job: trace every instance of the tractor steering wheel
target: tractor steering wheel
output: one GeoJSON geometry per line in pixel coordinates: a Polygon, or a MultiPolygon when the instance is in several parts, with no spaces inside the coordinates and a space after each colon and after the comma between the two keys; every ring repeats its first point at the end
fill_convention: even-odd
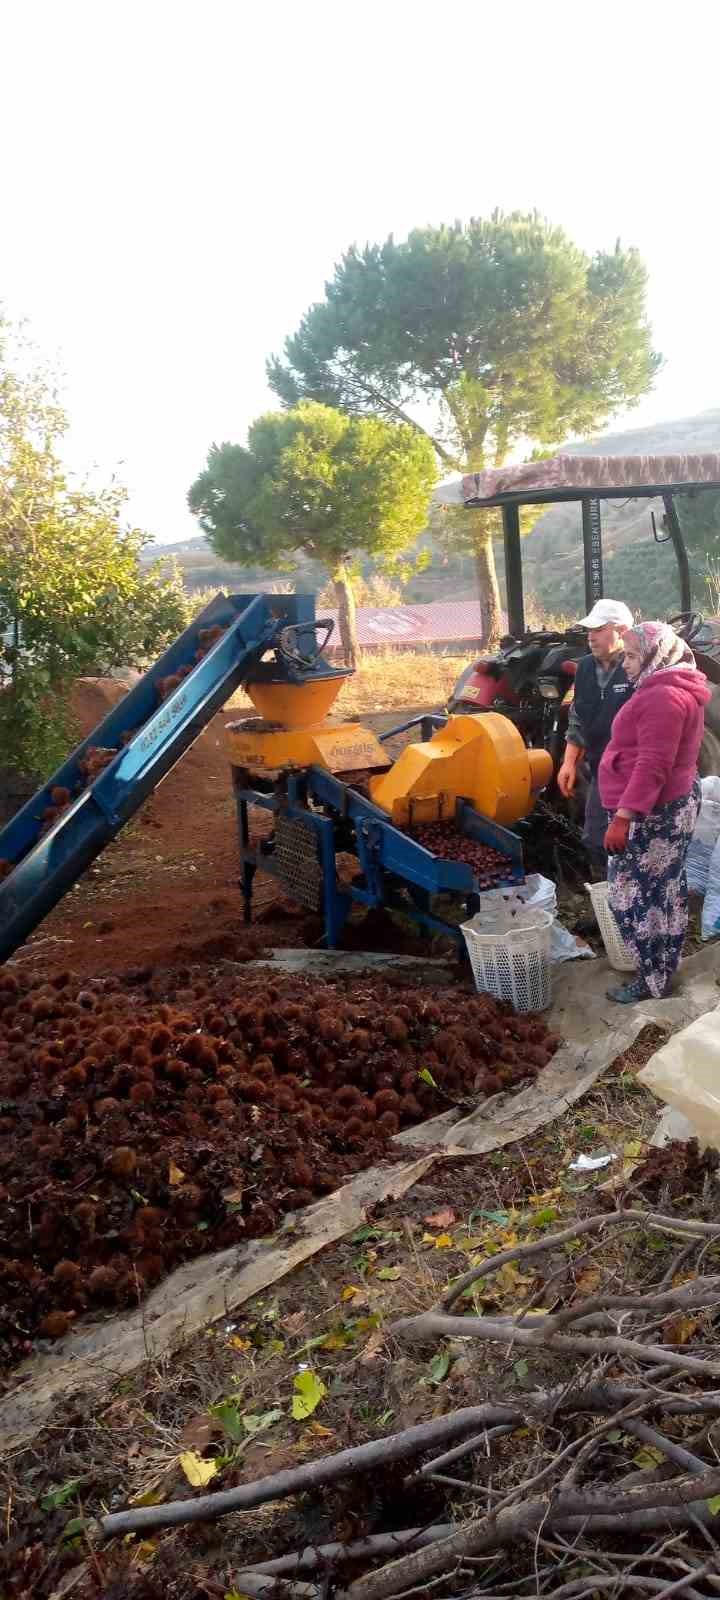
{"type": "Polygon", "coordinates": [[[314,667],[326,648],[335,626],[334,619],[328,618],[309,623],[288,625],[280,631],[277,646],[278,654],[292,667],[310,669],[314,667]],[[300,642],[302,635],[311,635],[311,643],[303,648],[300,642]],[[318,639],[318,634],[324,635],[318,639]]]}
{"type": "Polygon", "coordinates": [[[667,619],[668,624],[673,627],[680,637],[690,644],[704,626],[704,618],[702,614],[691,611],[675,614],[667,619]]]}

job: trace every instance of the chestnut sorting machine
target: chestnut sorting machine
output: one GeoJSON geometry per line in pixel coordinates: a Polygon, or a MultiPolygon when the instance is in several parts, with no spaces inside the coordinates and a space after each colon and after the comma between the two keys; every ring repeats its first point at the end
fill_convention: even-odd
{"type": "Polygon", "coordinates": [[[241,869],[240,882],[246,920],[251,921],[253,882],[258,870],[274,875],[292,898],[322,918],[325,943],[334,947],[353,906],[397,908],[429,930],[449,934],[463,944],[458,922],[478,909],[481,890],[524,880],[522,844],[513,826],[530,813],[538,793],[552,778],[552,762],[546,751],[529,749],[514,724],[498,713],[423,716],[379,736],[360,724],[329,716],[349,670],[331,665],[325,653],[334,624],[316,619],[313,595],[218,595],[0,833],[0,961],[17,949],[174,766],[236,689],[244,688],[257,714],[227,723],[225,737],[237,809],[241,869]],[[255,806],[272,814],[271,833],[254,841],[250,817],[255,806]],[[385,746],[406,734],[404,747],[393,761],[385,746]],[[104,752],[102,769],[88,782],[95,751],[104,752]],[[338,855],[350,859],[350,871],[338,872],[338,855]],[[462,915],[447,919],[447,896],[462,915]]]}

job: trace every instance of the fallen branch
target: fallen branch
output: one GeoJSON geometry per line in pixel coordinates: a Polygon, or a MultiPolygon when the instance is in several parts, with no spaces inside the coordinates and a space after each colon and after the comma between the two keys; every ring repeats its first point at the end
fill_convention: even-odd
{"type": "Polygon", "coordinates": [[[216,1520],[229,1512],[246,1509],[310,1489],[396,1461],[418,1455],[438,1444],[488,1425],[518,1422],[519,1407],[486,1404],[459,1410],[448,1415],[403,1431],[255,1481],[233,1489],[198,1498],[110,1514],[100,1519],[98,1525],[100,1537],[106,1539],[118,1534],[208,1520],[216,1520]]]}
{"type": "Polygon", "coordinates": [[[666,1525],[673,1511],[680,1512],[686,1527],[690,1509],[707,1513],[707,1499],[720,1491],[720,1468],[701,1477],[689,1476],[624,1490],[621,1494],[604,1493],[595,1487],[580,1491],[576,1490],[535,1501],[462,1524],[454,1534],[356,1581],[346,1592],[346,1600],[387,1600],[408,1589],[425,1585],[429,1579],[452,1570],[465,1556],[484,1554],[544,1527],[594,1527],[629,1532],[638,1526],[636,1518],[644,1512],[658,1520],[644,1526],[666,1525]]]}
{"type": "MultiPolygon", "coordinates": [[[[455,1532],[456,1523],[432,1525],[427,1528],[412,1528],[391,1533],[374,1535],[347,1543],[333,1542],[254,1564],[252,1572],[278,1576],[317,1570],[319,1566],[333,1565],[376,1556],[396,1555],[434,1542],[455,1532]]],[[[233,1583],[238,1584],[247,1576],[244,1570],[233,1575],[233,1583]]]]}
{"type": "Polygon", "coordinates": [[[455,1280],[439,1303],[443,1310],[448,1312],[468,1287],[510,1262],[523,1262],[572,1241],[586,1233],[630,1222],[643,1227],[679,1235],[720,1239],[720,1224],[709,1224],[693,1219],[680,1219],[636,1209],[601,1213],[579,1221],[566,1229],[524,1245],[517,1245],[488,1258],[455,1280]]]}
{"type": "Polygon", "coordinates": [[[545,1317],[528,1327],[500,1319],[449,1315],[432,1311],[394,1322],[389,1331],[398,1338],[424,1342],[434,1338],[464,1337],[555,1351],[560,1354],[587,1355],[616,1355],[642,1362],[666,1366],[699,1377],[720,1377],[720,1361],[709,1361],[676,1353],[672,1348],[650,1344],[616,1335],[553,1334],[551,1317],[545,1317]]]}

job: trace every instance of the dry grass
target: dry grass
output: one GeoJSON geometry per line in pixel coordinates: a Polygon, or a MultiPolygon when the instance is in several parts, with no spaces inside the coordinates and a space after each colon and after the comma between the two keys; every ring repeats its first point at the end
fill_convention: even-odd
{"type": "Polygon", "coordinates": [[[365,657],[361,667],[342,689],[337,704],[338,713],[350,717],[373,711],[414,706],[444,706],[457,678],[470,659],[470,654],[446,656],[423,652],[388,649],[365,657]]]}
{"type": "MultiPolygon", "coordinates": [[[[342,717],[351,719],[367,713],[397,708],[443,707],[460,673],[468,664],[472,654],[442,656],[426,652],[389,649],[365,657],[360,668],[343,686],[333,711],[342,717]]],[[[248,708],[250,703],[244,692],[237,692],[228,704],[233,708],[248,708]]]]}

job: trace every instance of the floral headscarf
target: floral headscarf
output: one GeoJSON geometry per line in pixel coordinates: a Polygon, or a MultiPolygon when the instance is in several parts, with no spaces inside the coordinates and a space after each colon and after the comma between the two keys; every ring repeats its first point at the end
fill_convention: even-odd
{"type": "Polygon", "coordinates": [[[679,671],[697,670],[691,648],[674,630],[669,624],[658,621],[635,623],[627,632],[633,634],[639,641],[642,665],[635,685],[636,689],[656,673],[668,670],[679,671]]]}

